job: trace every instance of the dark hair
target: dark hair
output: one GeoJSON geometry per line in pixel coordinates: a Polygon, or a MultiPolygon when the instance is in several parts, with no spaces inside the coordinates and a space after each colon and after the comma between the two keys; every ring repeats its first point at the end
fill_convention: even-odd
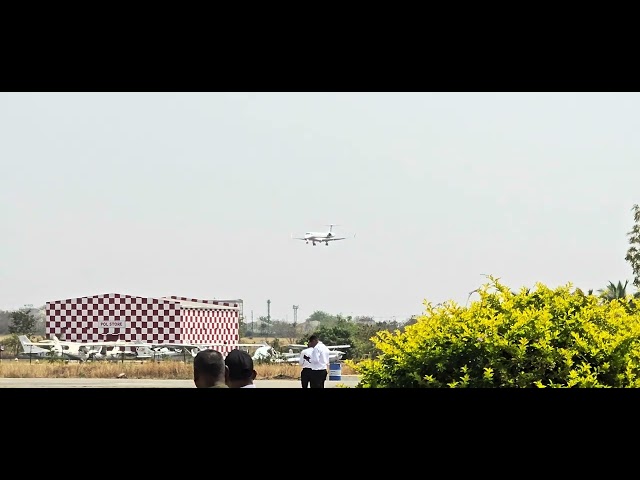
{"type": "Polygon", "coordinates": [[[194,370],[200,374],[208,375],[214,378],[218,378],[224,375],[225,367],[224,356],[219,351],[208,349],[199,351],[194,359],[194,370]]]}
{"type": "Polygon", "coordinates": [[[318,336],[315,334],[313,334],[309,337],[309,341],[318,340],[318,336]]]}
{"type": "Polygon", "coordinates": [[[226,357],[224,361],[225,365],[228,367],[229,373],[229,379],[236,380],[245,380],[251,378],[253,375],[254,369],[252,357],[247,352],[237,349],[233,349],[226,357]]]}

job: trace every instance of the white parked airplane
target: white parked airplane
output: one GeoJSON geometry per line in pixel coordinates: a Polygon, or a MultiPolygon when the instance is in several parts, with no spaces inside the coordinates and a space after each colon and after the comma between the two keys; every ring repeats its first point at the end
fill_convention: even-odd
{"type": "MultiPolygon", "coordinates": [[[[284,347],[289,349],[289,351],[285,353],[279,352],[272,347],[266,344],[257,349],[252,358],[259,361],[269,361],[277,363],[287,363],[298,364],[301,350],[308,347],[307,345],[291,344],[284,347]],[[299,350],[297,353],[294,349],[299,350]]],[[[346,352],[336,349],[343,348],[349,348],[351,345],[327,345],[327,347],[330,351],[329,358],[330,363],[338,362],[346,352]]]]}
{"type": "Polygon", "coordinates": [[[284,361],[284,357],[276,350],[268,344],[256,344],[257,348],[251,358],[255,361],[268,361],[279,362],[284,361]]]}
{"type": "Polygon", "coordinates": [[[92,360],[148,359],[153,358],[176,357],[188,354],[194,357],[201,350],[222,346],[238,348],[260,347],[264,344],[231,344],[225,343],[203,344],[171,342],[155,343],[138,341],[103,341],[91,342],[63,341],[53,335],[51,339],[44,340],[34,343],[29,340],[26,336],[22,336],[21,341],[25,354],[31,352],[31,356],[47,357],[52,355],[59,358],[63,357],[83,361],[92,360]]]}
{"type": "Polygon", "coordinates": [[[151,348],[151,353],[157,356],[172,356],[189,354],[194,357],[196,356],[199,351],[209,349],[215,349],[222,346],[226,347],[241,348],[246,351],[251,347],[259,347],[264,344],[216,343],[201,344],[191,343],[184,343],[166,342],[159,344],[148,344],[151,348]]]}
{"type": "Polygon", "coordinates": [[[304,240],[307,244],[311,241],[314,247],[318,243],[324,243],[328,246],[329,242],[339,240],[345,239],[348,237],[337,237],[332,231],[332,227],[337,225],[335,224],[329,224],[329,231],[325,232],[306,232],[303,237],[292,237],[293,239],[304,240]]]}
{"type": "Polygon", "coordinates": [[[20,340],[22,344],[25,353],[32,352],[34,357],[37,351],[42,356],[52,355],[59,358],[62,357],[81,361],[94,360],[118,360],[123,358],[150,358],[153,356],[150,348],[151,344],[146,344],[140,341],[131,342],[121,341],[85,342],[67,341],[60,340],[56,335],[52,335],[52,338],[33,343],[25,336],[21,336],[20,340]]]}
{"type": "Polygon", "coordinates": [[[103,353],[101,352],[104,347],[99,347],[99,354],[93,357],[96,360],[112,360],[116,361],[126,359],[147,359],[153,357],[152,349],[147,345],[139,341],[134,342],[111,342],[112,348],[103,353]]]}
{"type": "Polygon", "coordinates": [[[27,356],[36,357],[62,358],[67,359],[83,361],[87,360],[87,354],[79,349],[80,345],[69,345],[69,342],[61,342],[55,335],[52,340],[33,343],[24,335],[20,335],[19,338],[24,352],[27,356]]]}
{"type": "Polygon", "coordinates": [[[199,351],[207,349],[215,349],[222,346],[237,348],[242,348],[246,350],[250,347],[259,347],[263,344],[246,344],[216,343],[204,344],[173,342],[153,343],[148,343],[140,341],[132,342],[123,342],[104,342],[114,346],[111,353],[107,352],[107,358],[112,359],[122,359],[122,353],[125,352],[125,358],[130,358],[130,355],[137,359],[152,358],[181,357],[187,355],[195,357],[199,351]],[[134,349],[135,353],[131,350],[134,349]]]}
{"type": "MultiPolygon", "coordinates": [[[[330,352],[329,355],[329,359],[330,363],[336,363],[347,353],[338,349],[350,348],[350,345],[326,345],[330,352]]],[[[286,354],[289,358],[286,360],[292,363],[298,362],[301,350],[307,348],[307,345],[297,344],[290,344],[284,348],[290,348],[290,353],[286,354]],[[291,353],[291,349],[299,349],[298,353],[291,353]]]]}
{"type": "Polygon", "coordinates": [[[19,335],[18,338],[20,342],[23,349],[23,353],[28,356],[33,357],[40,358],[44,358],[52,355],[52,351],[51,347],[45,348],[39,346],[30,341],[27,336],[23,335],[19,335]]]}

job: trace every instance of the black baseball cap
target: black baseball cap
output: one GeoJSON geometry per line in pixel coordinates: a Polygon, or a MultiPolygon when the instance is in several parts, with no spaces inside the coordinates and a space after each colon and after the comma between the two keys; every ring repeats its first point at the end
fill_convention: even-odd
{"type": "Polygon", "coordinates": [[[251,378],[254,370],[252,357],[247,352],[238,349],[234,349],[225,357],[225,363],[229,370],[229,378],[237,380],[251,378]]]}

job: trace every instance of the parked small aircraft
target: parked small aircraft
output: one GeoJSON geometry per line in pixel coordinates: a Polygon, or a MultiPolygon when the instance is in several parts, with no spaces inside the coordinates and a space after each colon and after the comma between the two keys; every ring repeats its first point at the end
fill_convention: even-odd
{"type": "MultiPolygon", "coordinates": [[[[307,345],[291,344],[284,347],[284,348],[288,348],[288,352],[280,352],[265,343],[264,345],[257,349],[252,358],[259,361],[268,361],[278,363],[290,363],[295,364],[299,363],[300,355],[301,350],[307,348],[307,345]]],[[[346,352],[336,349],[343,348],[349,348],[351,345],[327,345],[327,347],[330,351],[329,358],[329,363],[334,363],[339,361],[343,357],[346,352]]]]}
{"type": "Polygon", "coordinates": [[[330,241],[333,241],[345,239],[348,237],[337,237],[332,231],[333,226],[336,226],[336,224],[329,224],[330,229],[326,232],[306,232],[303,237],[292,237],[293,239],[304,240],[307,245],[310,241],[314,246],[318,243],[324,243],[328,246],[330,241]]]}
{"type": "MultiPolygon", "coordinates": [[[[329,355],[329,359],[330,363],[334,363],[340,361],[346,353],[340,349],[350,348],[350,345],[346,344],[347,345],[326,345],[330,352],[329,355]]],[[[307,345],[297,344],[290,344],[285,347],[290,349],[290,353],[287,354],[291,363],[298,362],[301,350],[307,348],[307,345]],[[291,353],[292,349],[296,349],[299,351],[291,353]]]]}
{"type": "Polygon", "coordinates": [[[143,359],[173,357],[188,355],[195,357],[199,351],[210,348],[214,349],[222,346],[247,349],[251,347],[259,348],[264,344],[235,344],[221,343],[203,344],[172,342],[155,343],[139,341],[121,341],[123,340],[88,342],[64,341],[53,335],[51,339],[44,340],[37,342],[31,342],[25,335],[20,338],[24,352],[28,355],[35,357],[49,357],[73,359],[81,361],[98,360],[143,359]]]}
{"type": "Polygon", "coordinates": [[[78,360],[83,362],[87,360],[87,354],[79,350],[79,343],[77,346],[69,345],[68,342],[61,342],[55,335],[52,340],[34,343],[29,340],[27,336],[23,335],[18,335],[23,349],[23,353],[30,357],[37,357],[60,358],[74,360],[78,360]]]}
{"type": "Polygon", "coordinates": [[[23,349],[24,354],[29,357],[40,358],[44,358],[52,355],[51,347],[47,348],[40,347],[29,340],[27,336],[23,335],[19,335],[18,338],[20,342],[23,349]]]}
{"type": "Polygon", "coordinates": [[[227,347],[231,346],[235,348],[239,348],[246,350],[251,347],[259,347],[263,344],[249,344],[211,343],[204,344],[188,343],[178,343],[166,342],[161,344],[146,344],[150,345],[152,354],[164,356],[172,356],[188,354],[195,357],[199,351],[207,349],[215,349],[218,347],[227,347]]]}

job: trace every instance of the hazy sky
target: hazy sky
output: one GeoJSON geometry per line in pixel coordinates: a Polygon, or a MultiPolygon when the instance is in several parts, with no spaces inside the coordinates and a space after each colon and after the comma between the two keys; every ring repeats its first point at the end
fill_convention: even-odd
{"type": "Polygon", "coordinates": [[[0,93],[0,310],[43,305],[46,301],[108,293],[156,297],[174,295],[199,298],[243,299],[246,319],[266,315],[269,298],[272,318],[293,321],[293,305],[299,305],[298,322],[317,310],[398,320],[423,312],[423,299],[438,303],[450,298],[464,304],[470,292],[486,281],[482,274],[493,274],[514,289],[542,282],[552,287],[571,282],[582,289],[603,288],[609,281],[632,280],[632,270],[624,258],[633,221],[631,207],[640,201],[640,93],[0,93]],[[336,233],[357,237],[316,247],[289,238],[309,230],[323,230],[328,223],[337,223],[336,233]]]}

